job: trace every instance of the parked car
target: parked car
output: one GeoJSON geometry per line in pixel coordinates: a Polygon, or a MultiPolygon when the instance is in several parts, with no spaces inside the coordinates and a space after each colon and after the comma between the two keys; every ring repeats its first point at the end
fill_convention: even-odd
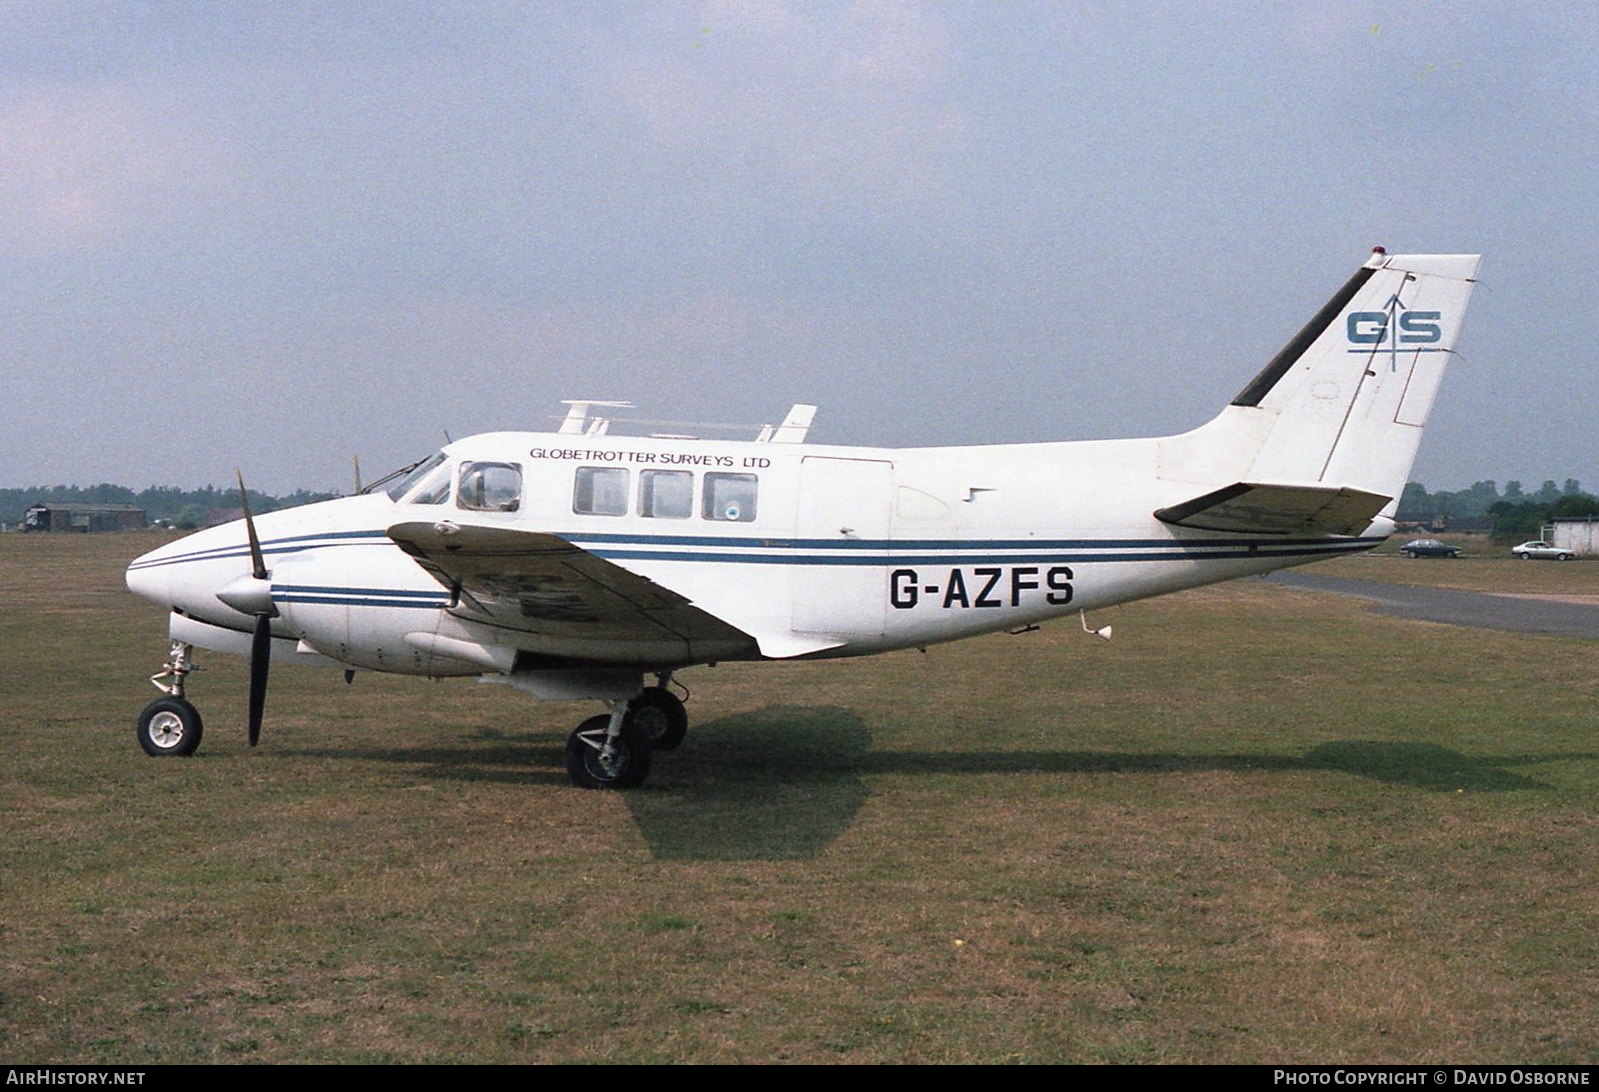
{"type": "Polygon", "coordinates": [[[1545,541],[1529,541],[1513,547],[1511,553],[1522,560],[1543,559],[1554,559],[1562,561],[1570,560],[1574,555],[1568,550],[1557,547],[1545,541]]]}
{"type": "Polygon", "coordinates": [[[1403,555],[1410,558],[1427,557],[1457,558],[1462,552],[1460,548],[1448,545],[1436,539],[1424,538],[1410,541],[1403,545],[1399,550],[1403,555]]]}

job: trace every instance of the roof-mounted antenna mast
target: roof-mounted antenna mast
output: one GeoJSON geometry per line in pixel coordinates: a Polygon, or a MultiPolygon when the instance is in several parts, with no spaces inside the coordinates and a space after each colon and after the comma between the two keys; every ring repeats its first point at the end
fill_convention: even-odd
{"type": "Polygon", "coordinates": [[[615,408],[634,408],[634,403],[628,401],[582,400],[563,400],[563,404],[570,407],[558,430],[559,435],[581,435],[600,436],[606,433],[610,423],[608,418],[597,417],[590,421],[588,415],[591,407],[615,408]]]}
{"type": "Polygon", "coordinates": [[[817,410],[816,405],[802,404],[794,404],[781,424],[775,427],[769,425],[764,427],[757,438],[757,442],[786,443],[799,444],[804,442],[817,410]]]}

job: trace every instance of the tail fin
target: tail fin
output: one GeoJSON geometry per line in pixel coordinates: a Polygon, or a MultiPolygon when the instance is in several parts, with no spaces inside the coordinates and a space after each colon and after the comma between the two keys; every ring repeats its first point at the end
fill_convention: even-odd
{"type": "Polygon", "coordinates": [[[1211,491],[1159,510],[1156,516],[1170,523],[1224,530],[1358,534],[1380,513],[1391,514],[1406,481],[1448,357],[1452,354],[1480,258],[1475,255],[1388,255],[1379,250],[1215,420],[1196,431],[1161,442],[1161,476],[1170,480],[1210,484],[1211,491]]]}

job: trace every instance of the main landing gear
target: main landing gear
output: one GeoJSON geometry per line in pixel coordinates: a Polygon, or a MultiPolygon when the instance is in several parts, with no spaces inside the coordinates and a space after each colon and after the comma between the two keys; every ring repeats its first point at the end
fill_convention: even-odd
{"type": "Polygon", "coordinates": [[[609,702],[609,712],[586,720],[569,735],[565,757],[568,773],[574,785],[591,789],[617,789],[637,787],[647,778],[654,750],[673,751],[685,737],[688,721],[683,702],[667,688],[671,672],[661,672],[656,686],[645,688],[636,698],[609,702]]]}
{"type": "MultiPolygon", "coordinates": [[[[629,711],[635,722],[648,738],[654,750],[668,751],[675,750],[685,738],[688,724],[687,714],[683,702],[663,685],[646,688],[629,703],[629,711]]],[[[662,677],[669,678],[669,672],[662,677]]]]}
{"type": "Polygon", "coordinates": [[[168,696],[150,702],[140,714],[136,727],[136,736],[142,749],[151,757],[192,755],[199,746],[204,732],[200,713],[184,696],[184,679],[189,672],[197,668],[190,661],[191,646],[174,640],[170,656],[161,673],[151,677],[151,682],[168,696]]]}

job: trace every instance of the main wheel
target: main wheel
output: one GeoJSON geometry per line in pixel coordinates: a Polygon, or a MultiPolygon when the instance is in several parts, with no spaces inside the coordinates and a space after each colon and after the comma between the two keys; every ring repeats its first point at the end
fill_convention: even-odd
{"type": "Polygon", "coordinates": [[[647,737],[653,750],[671,751],[678,747],[686,735],[688,719],[683,702],[663,687],[648,687],[629,704],[629,717],[647,737]]]}
{"type": "Polygon", "coordinates": [[[149,756],[187,756],[193,754],[200,745],[203,729],[202,719],[197,709],[183,698],[163,698],[152,702],[142,711],[137,721],[136,734],[140,746],[149,756]]]}
{"type": "Polygon", "coordinates": [[[631,714],[625,718],[613,752],[609,755],[603,754],[611,716],[602,714],[584,721],[569,736],[565,756],[567,770],[574,785],[590,789],[617,789],[637,787],[647,778],[651,762],[651,746],[649,740],[636,725],[631,714]]]}

